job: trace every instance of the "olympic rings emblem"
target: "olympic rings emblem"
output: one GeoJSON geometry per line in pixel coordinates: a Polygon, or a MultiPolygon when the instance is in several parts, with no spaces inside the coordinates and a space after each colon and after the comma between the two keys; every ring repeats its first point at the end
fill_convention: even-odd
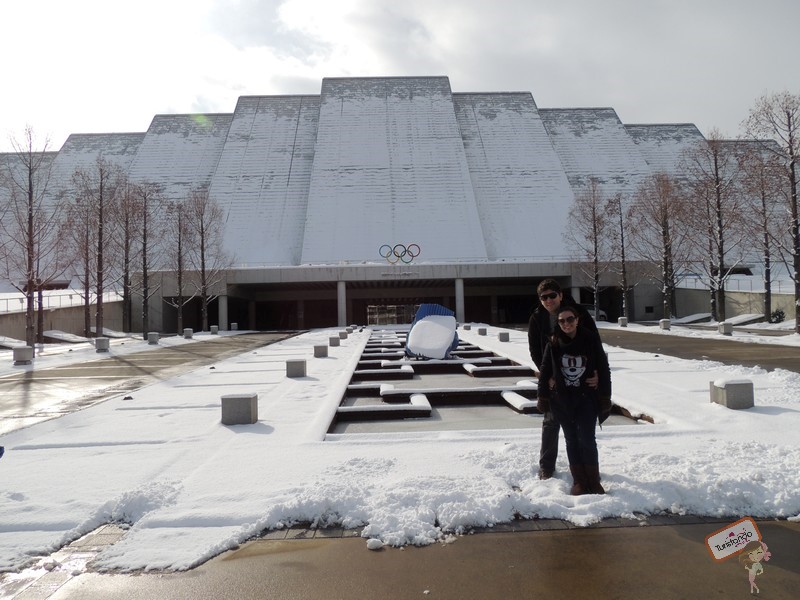
{"type": "Polygon", "coordinates": [[[396,244],[393,246],[386,244],[382,245],[379,250],[379,255],[391,264],[395,264],[399,261],[405,264],[410,264],[421,252],[419,245],[413,243],[407,246],[403,244],[396,244]]]}

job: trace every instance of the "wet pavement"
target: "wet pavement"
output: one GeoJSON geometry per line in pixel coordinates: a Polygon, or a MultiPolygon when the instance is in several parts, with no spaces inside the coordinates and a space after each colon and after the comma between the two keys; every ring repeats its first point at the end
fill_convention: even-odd
{"type": "MultiPolygon", "coordinates": [[[[317,530],[298,526],[268,534],[186,572],[118,574],[83,572],[78,565],[73,577],[61,570],[44,573],[34,581],[22,582],[9,596],[0,591],[0,599],[36,600],[97,599],[281,599],[438,598],[447,600],[549,598],[626,598],[671,599],[749,596],[747,573],[735,557],[715,563],[705,542],[706,537],[740,518],[712,519],[694,516],[636,515],[629,519],[609,519],[582,529],[562,520],[519,520],[425,547],[383,548],[371,552],[357,530],[317,530]]],[[[604,329],[600,331],[606,344],[685,358],[704,358],[730,364],[756,364],[766,369],[800,369],[800,348],[693,338],[604,329]]],[[[756,580],[763,598],[797,598],[800,587],[800,523],[783,520],[757,520],[759,531],[773,556],[756,580]]],[[[91,556],[123,535],[124,531],[102,530],[61,550],[60,560],[90,561],[91,556]]]]}
{"type": "Polygon", "coordinates": [[[610,327],[599,329],[604,343],[634,350],[697,360],[711,360],[730,365],[741,365],[749,367],[761,367],[768,371],[779,369],[800,372],[800,346],[794,346],[774,344],[749,343],[732,340],[721,335],[717,338],[697,337],[689,337],[632,331],[621,328],[610,327]]]}
{"type": "MultiPolygon", "coordinates": [[[[62,583],[52,593],[45,582],[16,597],[20,600],[207,599],[279,599],[334,600],[371,599],[510,600],[534,598],[643,599],[739,598],[749,596],[747,573],[735,557],[715,563],[704,541],[708,535],[726,526],[730,522],[689,516],[607,520],[582,529],[560,520],[522,521],[425,547],[385,548],[369,551],[357,531],[322,533],[296,527],[276,534],[281,538],[260,539],[223,554],[188,572],[152,574],[108,574],[86,573],[62,583]]],[[[763,598],[794,599],[800,586],[800,523],[761,520],[756,523],[772,557],[756,580],[763,598]]]]}
{"type": "Polygon", "coordinates": [[[97,353],[95,358],[73,363],[42,368],[34,366],[30,368],[18,367],[14,371],[0,375],[0,435],[27,426],[85,408],[110,397],[138,389],[153,382],[170,378],[208,364],[287,338],[295,333],[258,333],[216,337],[211,341],[197,341],[186,345],[163,346],[129,354],[115,354],[127,340],[116,340],[108,354],[97,353]]]}

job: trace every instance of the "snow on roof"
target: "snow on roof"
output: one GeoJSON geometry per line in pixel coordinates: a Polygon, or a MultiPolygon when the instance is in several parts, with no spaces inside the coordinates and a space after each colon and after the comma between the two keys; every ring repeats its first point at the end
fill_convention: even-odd
{"type": "Polygon", "coordinates": [[[316,135],[320,100],[318,96],[263,96],[240,98],[234,113],[226,141],[212,180],[210,194],[226,212],[227,240],[236,263],[242,265],[283,264],[296,265],[300,262],[306,211],[316,135]]]}
{"type": "Polygon", "coordinates": [[[215,171],[232,118],[232,114],[185,114],[181,115],[156,115],[153,120],[130,168],[129,175],[133,182],[153,182],[161,185],[165,199],[183,201],[192,189],[208,186],[215,171]]]}
{"type": "Polygon", "coordinates": [[[596,177],[606,194],[633,192],[644,177],[661,170],[676,170],[681,151],[704,137],[694,125],[623,125],[612,108],[538,109],[530,92],[452,93],[447,76],[415,77],[323,78],[320,95],[241,96],[233,114],[156,115],[146,133],[71,135],[53,160],[52,194],[70,186],[73,173],[102,156],[126,168],[132,181],[161,184],[166,200],[183,200],[193,188],[207,186],[226,213],[226,246],[239,266],[292,266],[304,264],[383,263],[380,247],[417,244],[421,251],[415,262],[465,262],[507,260],[546,260],[566,254],[561,236],[574,195],[596,177]]]}
{"type": "Polygon", "coordinates": [[[593,178],[602,186],[603,193],[608,196],[618,193],[629,195],[634,192],[642,180],[653,172],[612,108],[570,108],[566,109],[540,109],[540,115],[575,193],[585,190],[593,178]]]}
{"type": "Polygon", "coordinates": [[[317,141],[311,176],[302,260],[306,264],[338,262],[383,262],[379,252],[383,244],[418,244],[421,250],[420,260],[485,260],[487,255],[463,144],[455,115],[449,81],[446,77],[323,79],[317,141]]]}
{"type": "Polygon", "coordinates": [[[700,143],[704,143],[705,139],[697,127],[693,124],[631,124],[624,127],[654,172],[676,175],[681,171],[680,164],[685,152],[694,148],[700,143]]]}
{"type": "Polygon", "coordinates": [[[102,134],[71,134],[63,144],[54,161],[50,172],[51,182],[49,193],[57,195],[65,191],[68,195],[72,189],[72,178],[76,171],[90,171],[97,166],[97,159],[102,159],[119,167],[124,170],[128,169],[144,137],[145,133],[106,133],[102,134]]]}
{"type": "Polygon", "coordinates": [[[453,99],[489,258],[493,260],[520,257],[552,256],[562,244],[561,235],[573,197],[569,184],[558,157],[554,151],[530,93],[483,93],[479,94],[454,94],[453,99]]]}

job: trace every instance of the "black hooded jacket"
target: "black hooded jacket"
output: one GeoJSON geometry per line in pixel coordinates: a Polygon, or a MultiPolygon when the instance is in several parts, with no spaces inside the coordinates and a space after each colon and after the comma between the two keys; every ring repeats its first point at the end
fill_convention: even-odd
{"type": "MultiPolygon", "coordinates": [[[[532,313],[529,321],[528,336],[530,355],[538,369],[541,369],[544,352],[546,346],[553,331],[551,325],[551,316],[541,303],[532,313]]],[[[597,327],[591,315],[582,307],[578,305],[568,293],[562,292],[561,307],[574,307],[578,313],[579,319],[579,325],[597,333],[597,327]]]]}
{"type": "Polygon", "coordinates": [[[594,403],[600,422],[604,421],[610,408],[611,388],[611,379],[609,362],[598,333],[577,327],[575,338],[570,339],[563,332],[546,346],[540,373],[539,397],[548,401],[553,397],[555,402],[560,398],[590,398],[594,403]],[[586,379],[592,376],[596,371],[598,376],[598,384],[597,389],[590,388],[586,383],[586,379]],[[541,383],[555,380],[555,389],[550,391],[549,386],[541,383]]]}

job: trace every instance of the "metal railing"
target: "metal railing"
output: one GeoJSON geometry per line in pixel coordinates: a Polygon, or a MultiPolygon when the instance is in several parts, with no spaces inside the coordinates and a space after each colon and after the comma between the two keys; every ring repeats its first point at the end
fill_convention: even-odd
{"type": "MultiPolygon", "coordinates": [[[[82,306],[84,302],[84,297],[81,290],[56,290],[43,292],[42,301],[45,310],[82,306]]],[[[0,314],[26,312],[26,296],[21,293],[0,293],[0,314]]],[[[115,291],[103,293],[103,302],[117,301],[121,299],[121,295],[115,291]]],[[[38,293],[34,297],[34,304],[37,311],[39,307],[38,293]]],[[[95,305],[97,299],[96,294],[91,294],[90,303],[95,305]]]]}

